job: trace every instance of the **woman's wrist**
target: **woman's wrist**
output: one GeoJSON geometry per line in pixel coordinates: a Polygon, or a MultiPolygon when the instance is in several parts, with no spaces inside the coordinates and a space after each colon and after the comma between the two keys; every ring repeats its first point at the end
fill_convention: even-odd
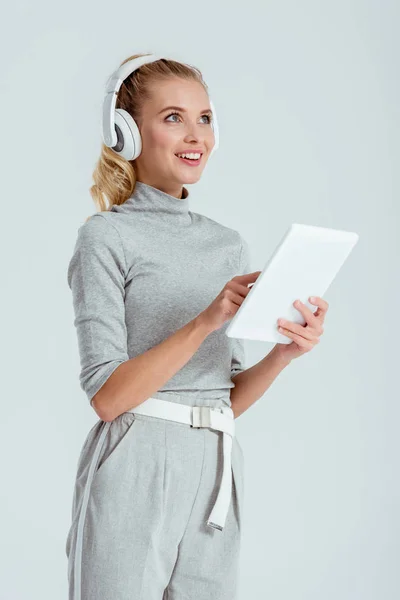
{"type": "Polygon", "coordinates": [[[274,358],[274,359],[277,363],[281,364],[282,368],[286,367],[287,366],[291,363],[291,359],[287,358],[282,351],[282,345],[278,343],[272,348],[272,349],[270,353],[269,352],[269,356],[274,358]]]}

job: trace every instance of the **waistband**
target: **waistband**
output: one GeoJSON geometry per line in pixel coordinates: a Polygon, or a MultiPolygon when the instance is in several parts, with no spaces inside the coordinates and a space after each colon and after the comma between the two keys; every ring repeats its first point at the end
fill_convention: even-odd
{"type": "MultiPolygon", "coordinates": [[[[151,397],[136,407],[132,408],[128,412],[156,417],[188,424],[193,428],[208,427],[223,432],[223,472],[218,496],[207,522],[210,527],[222,531],[224,526],[231,498],[232,482],[232,472],[231,455],[235,425],[233,410],[227,406],[216,408],[205,406],[190,406],[166,400],[151,397]]],[[[103,443],[112,422],[105,422],[92,457],[86,482],[77,527],[75,555],[74,561],[75,565],[74,580],[74,600],[81,600],[81,575],[83,532],[91,485],[103,443]]]]}
{"type": "Polygon", "coordinates": [[[223,471],[218,495],[207,522],[207,526],[223,531],[231,499],[232,485],[232,465],[231,458],[233,439],[235,432],[235,423],[233,410],[229,407],[214,408],[207,406],[190,406],[156,398],[150,397],[139,405],[127,411],[136,414],[151,416],[187,424],[194,428],[209,428],[223,432],[223,471]]]}

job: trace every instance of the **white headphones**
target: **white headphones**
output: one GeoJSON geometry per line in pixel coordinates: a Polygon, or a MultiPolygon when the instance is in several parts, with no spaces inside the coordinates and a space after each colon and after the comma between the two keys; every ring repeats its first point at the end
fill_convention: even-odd
{"type": "MultiPolygon", "coordinates": [[[[109,147],[116,153],[128,160],[134,160],[141,154],[142,148],[142,141],[138,126],[132,116],[126,111],[120,108],[115,109],[117,94],[123,81],[134,71],[144,64],[153,62],[165,58],[151,54],[133,59],[125,63],[110,76],[106,84],[105,95],[103,103],[102,120],[102,137],[105,145],[109,147]]],[[[219,147],[219,132],[216,115],[213,103],[210,98],[210,105],[213,112],[213,117],[211,123],[215,138],[215,144],[209,156],[219,147]]]]}

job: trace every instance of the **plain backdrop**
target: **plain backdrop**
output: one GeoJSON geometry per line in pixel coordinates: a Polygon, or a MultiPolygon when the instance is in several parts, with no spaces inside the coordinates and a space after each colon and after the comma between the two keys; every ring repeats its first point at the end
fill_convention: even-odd
{"type": "MultiPolygon", "coordinates": [[[[292,221],[358,232],[359,242],[324,297],[330,305],[320,345],[285,369],[256,403],[237,420],[237,433],[245,455],[245,506],[239,600],[395,600],[400,597],[399,440],[399,245],[400,5],[394,0],[236,2],[80,2],[58,3],[42,1],[10,3],[3,10],[0,43],[1,50],[2,314],[1,491],[0,600],[61,600],[67,598],[67,562],[65,551],[77,460],[86,435],[97,419],[78,383],[79,357],[66,271],[80,224],[96,210],[89,193],[92,172],[100,150],[100,112],[106,78],[126,57],[139,52],[155,52],[198,66],[202,71],[217,111],[220,129],[220,146],[197,184],[190,186],[192,209],[240,231],[250,244],[253,270],[261,269],[292,221]]],[[[245,341],[249,367],[270,351],[272,344],[245,341]]]]}

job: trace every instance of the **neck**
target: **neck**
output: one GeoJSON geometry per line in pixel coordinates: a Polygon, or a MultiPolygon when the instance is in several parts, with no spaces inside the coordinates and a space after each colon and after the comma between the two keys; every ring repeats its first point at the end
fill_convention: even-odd
{"type": "Polygon", "coordinates": [[[130,197],[120,205],[113,205],[110,210],[114,212],[129,213],[137,211],[158,214],[164,218],[173,218],[175,223],[186,225],[191,223],[191,218],[189,208],[189,193],[186,187],[182,187],[181,192],[181,198],[170,194],[162,190],[141,181],[136,181],[134,190],[130,197]]]}
{"type": "Polygon", "coordinates": [[[161,191],[162,192],[178,199],[183,199],[184,195],[184,189],[183,185],[172,185],[168,183],[158,182],[153,179],[147,178],[137,179],[137,182],[143,183],[161,191]]]}

